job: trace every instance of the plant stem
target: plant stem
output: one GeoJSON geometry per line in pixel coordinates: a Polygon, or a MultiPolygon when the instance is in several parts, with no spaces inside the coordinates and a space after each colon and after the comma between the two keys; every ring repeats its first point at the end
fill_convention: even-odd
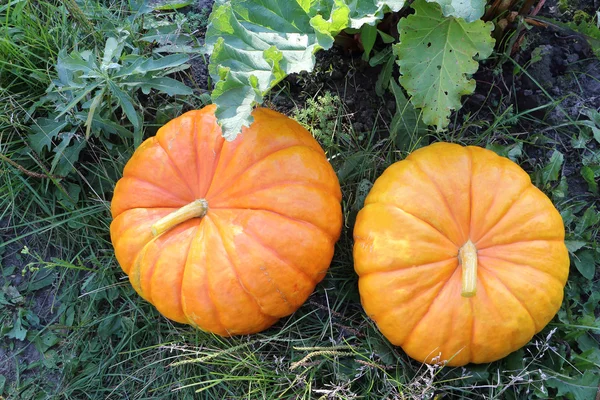
{"type": "Polygon", "coordinates": [[[0,153],[0,160],[2,160],[6,162],[11,165],[24,174],[28,176],[40,179],[46,179],[44,178],[53,179],[60,179],[63,177],[57,176],[44,174],[31,171],[25,168],[19,164],[12,160],[6,156],[0,153]]]}
{"type": "Polygon", "coordinates": [[[476,295],[477,273],[477,250],[474,244],[469,239],[459,251],[459,262],[462,267],[462,288],[461,295],[464,297],[472,297],[476,295]]]}
{"type": "Polygon", "coordinates": [[[208,212],[208,202],[204,199],[198,199],[169,214],[159,220],[152,225],[151,228],[152,233],[155,237],[183,222],[193,218],[201,218],[208,212]]]}

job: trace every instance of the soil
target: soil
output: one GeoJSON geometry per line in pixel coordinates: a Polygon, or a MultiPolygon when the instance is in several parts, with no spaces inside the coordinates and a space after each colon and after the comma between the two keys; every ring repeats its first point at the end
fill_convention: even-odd
{"type": "Polygon", "coordinates": [[[317,53],[315,70],[310,73],[304,73],[291,75],[286,78],[284,84],[289,89],[288,93],[272,97],[270,101],[274,109],[283,113],[291,115],[296,107],[303,107],[307,99],[316,97],[328,91],[338,95],[344,104],[348,120],[352,125],[354,130],[359,133],[368,132],[375,126],[378,118],[392,116],[395,109],[395,102],[393,97],[390,93],[386,93],[383,98],[378,96],[374,90],[381,67],[372,67],[359,56],[351,54],[339,47],[335,47],[329,50],[317,53]]]}

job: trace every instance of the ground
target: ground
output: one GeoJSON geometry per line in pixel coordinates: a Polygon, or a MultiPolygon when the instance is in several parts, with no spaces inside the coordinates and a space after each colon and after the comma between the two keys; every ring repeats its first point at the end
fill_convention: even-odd
{"type": "MultiPolygon", "coordinates": [[[[115,261],[108,233],[110,221],[109,204],[113,187],[133,149],[133,142],[95,139],[77,165],[79,174],[61,189],[0,161],[0,396],[23,399],[62,398],[264,398],[497,398],[501,399],[544,398],[590,399],[600,395],[600,295],[597,248],[599,225],[597,179],[584,172],[600,166],[600,117],[592,130],[593,112],[600,112],[600,62],[586,40],[575,32],[551,24],[527,30],[521,44],[514,49],[502,48],[476,72],[477,92],[463,99],[464,107],[454,114],[447,132],[428,131],[422,140],[428,142],[442,140],[487,147],[518,162],[555,203],[565,222],[572,265],[563,306],[554,321],[524,348],[495,363],[457,368],[428,367],[413,361],[384,338],[362,311],[351,256],[353,222],[372,183],[390,163],[403,158],[416,144],[390,140],[390,123],[397,107],[394,96],[387,92],[382,98],[374,91],[380,67],[370,67],[353,48],[339,46],[318,54],[315,72],[288,76],[267,98],[264,104],[295,118],[310,129],[330,155],[342,186],[345,224],[329,274],[299,311],[259,335],[222,339],[167,320],[137,295],[115,261]],[[79,199],[71,203],[65,193],[79,199]]],[[[184,110],[201,106],[210,90],[205,56],[192,54],[190,71],[177,76],[196,89],[196,96],[172,109],[184,110]]],[[[539,16],[568,24],[578,10],[592,15],[599,7],[593,0],[564,3],[547,0],[539,16]]],[[[0,133],[0,151],[35,169],[25,142],[18,134],[0,133]]],[[[181,11],[189,16],[198,15],[195,36],[202,44],[209,1],[199,1],[181,11]]],[[[0,125],[13,120],[5,107],[0,125]]],[[[149,111],[163,108],[146,97],[149,111]]]]}

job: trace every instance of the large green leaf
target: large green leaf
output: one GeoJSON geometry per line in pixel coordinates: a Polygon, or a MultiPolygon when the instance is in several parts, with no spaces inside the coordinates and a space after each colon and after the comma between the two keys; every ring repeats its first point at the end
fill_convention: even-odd
{"type": "Polygon", "coordinates": [[[468,23],[462,19],[453,17],[444,17],[438,4],[417,0],[411,6],[416,10],[414,14],[400,20],[398,27],[400,34],[400,43],[393,47],[401,73],[400,82],[410,95],[412,104],[423,110],[423,121],[429,125],[435,125],[439,131],[448,125],[451,111],[460,108],[461,96],[471,94],[475,88],[475,82],[470,76],[478,70],[478,63],[475,58],[484,59],[490,56],[493,50],[494,40],[490,35],[494,25],[480,20],[468,23]]]}
{"type": "Polygon", "coordinates": [[[405,5],[406,1],[404,0],[391,0],[387,1],[373,0],[351,0],[347,2],[351,10],[350,17],[350,28],[360,28],[365,24],[373,25],[377,22],[382,19],[385,13],[398,11],[405,5]]]}
{"type": "Polygon", "coordinates": [[[218,0],[213,9],[206,35],[207,52],[211,53],[209,71],[216,84],[211,98],[217,106],[216,113],[223,130],[224,137],[229,140],[233,140],[241,130],[242,126],[248,126],[253,121],[250,115],[254,105],[262,102],[263,95],[288,74],[312,70],[315,62],[314,53],[321,48],[328,49],[333,45],[333,36],[348,26],[350,9],[342,0],[321,1],[315,0],[282,1],[274,0],[218,0]]]}
{"type": "Polygon", "coordinates": [[[484,15],[485,11],[486,0],[426,0],[429,2],[433,2],[438,4],[441,6],[444,16],[451,16],[463,19],[468,22],[472,22],[479,19],[484,15]]]}

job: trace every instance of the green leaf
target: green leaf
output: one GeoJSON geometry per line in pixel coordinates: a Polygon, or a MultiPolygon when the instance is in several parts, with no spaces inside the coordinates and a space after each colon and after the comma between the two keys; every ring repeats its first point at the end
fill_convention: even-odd
{"type": "Polygon", "coordinates": [[[480,20],[468,23],[461,19],[453,17],[444,17],[438,4],[428,3],[424,0],[416,0],[412,6],[415,10],[415,14],[402,18],[398,24],[400,35],[400,43],[393,46],[401,74],[400,82],[410,95],[412,104],[423,109],[423,120],[426,124],[436,126],[439,131],[448,125],[451,111],[461,107],[461,96],[471,94],[475,88],[475,81],[469,77],[478,70],[478,63],[475,58],[484,59],[490,56],[493,50],[494,40],[491,36],[494,25],[480,20]]]}
{"type": "Polygon", "coordinates": [[[369,61],[370,54],[375,43],[378,34],[377,27],[370,25],[364,24],[360,31],[361,35],[361,40],[364,50],[363,56],[362,57],[365,61],[369,61]]]}
{"type": "Polygon", "coordinates": [[[593,169],[588,166],[583,166],[581,170],[581,174],[582,176],[588,184],[589,191],[595,194],[598,194],[598,184],[596,181],[595,173],[593,169]]]}
{"type": "Polygon", "coordinates": [[[193,90],[181,82],[171,78],[165,77],[158,77],[156,78],[151,78],[144,81],[145,83],[141,85],[141,90],[146,94],[148,94],[152,88],[153,89],[166,94],[170,96],[179,95],[189,95],[193,94],[193,90]]]}
{"type": "Polygon", "coordinates": [[[122,320],[120,315],[112,314],[102,320],[98,327],[98,334],[100,338],[107,339],[114,334],[120,336],[122,333],[122,320]]]}
{"type": "Polygon", "coordinates": [[[594,252],[591,250],[585,249],[577,252],[574,257],[575,261],[575,265],[577,269],[586,279],[590,280],[594,279],[595,271],[594,252]]]}
{"type": "Polygon", "coordinates": [[[189,56],[185,54],[171,54],[173,55],[168,55],[159,59],[146,59],[136,68],[135,72],[144,73],[152,71],[156,71],[163,70],[180,66],[184,64],[189,61],[189,56]]]}
{"type": "Polygon", "coordinates": [[[136,131],[140,131],[140,123],[138,115],[133,104],[133,100],[128,94],[124,92],[113,82],[109,80],[109,88],[112,93],[116,97],[119,104],[121,106],[127,117],[134,127],[136,131]]]}
{"type": "Polygon", "coordinates": [[[571,240],[565,240],[565,244],[567,248],[570,253],[573,253],[587,245],[587,241],[571,240]]]}
{"type": "Polygon", "coordinates": [[[350,9],[350,28],[361,28],[364,24],[375,25],[378,21],[382,19],[385,13],[398,11],[405,5],[406,1],[404,0],[390,0],[386,1],[374,0],[351,0],[347,2],[350,9]]]}
{"type": "Polygon", "coordinates": [[[63,107],[61,107],[61,113],[55,118],[59,118],[61,117],[76,106],[78,104],[91,92],[96,89],[100,85],[97,83],[89,86],[77,92],[73,92],[74,98],[70,102],[70,103],[63,107]]]}
{"type": "Polygon", "coordinates": [[[23,327],[22,312],[22,308],[18,314],[14,323],[12,327],[5,335],[6,337],[16,339],[22,341],[26,338],[27,330],[23,327]]]}
{"type": "Polygon", "coordinates": [[[38,336],[34,339],[34,343],[37,349],[40,353],[44,353],[50,348],[60,342],[60,338],[51,331],[48,331],[42,335],[44,336],[38,336]]]}
{"type": "Polygon", "coordinates": [[[159,4],[155,6],[154,5],[154,10],[159,11],[175,10],[178,9],[183,8],[190,5],[195,1],[192,0],[170,0],[166,1],[159,2],[159,4]]]}
{"type": "Polygon", "coordinates": [[[243,2],[221,1],[213,9],[206,35],[207,50],[211,54],[209,68],[210,75],[216,83],[211,99],[217,106],[216,114],[226,139],[233,140],[241,130],[242,126],[248,126],[252,122],[251,113],[254,105],[262,102],[264,94],[288,74],[312,70],[315,62],[314,53],[321,48],[328,49],[333,45],[333,36],[348,25],[349,8],[340,0],[325,2],[308,2],[265,0],[248,0],[243,2]]]}
{"type": "Polygon", "coordinates": [[[122,47],[119,51],[119,41],[113,37],[109,37],[106,41],[101,64],[101,68],[104,70],[108,69],[109,65],[111,64],[114,57],[119,57],[122,47]]]}
{"type": "Polygon", "coordinates": [[[33,279],[30,279],[26,289],[31,292],[42,289],[53,284],[56,278],[56,273],[46,269],[47,270],[41,270],[37,273],[33,279]]]}
{"type": "Polygon", "coordinates": [[[51,148],[52,142],[68,124],[68,122],[64,120],[56,121],[52,118],[39,118],[31,128],[31,130],[35,133],[29,136],[29,143],[36,153],[41,154],[44,148],[51,148]]]}
{"type": "Polygon", "coordinates": [[[485,12],[486,0],[426,0],[429,2],[434,2],[440,5],[444,16],[451,16],[463,19],[468,22],[472,22],[481,18],[485,12]]]}
{"type": "Polygon", "coordinates": [[[591,370],[586,370],[584,374],[575,378],[566,376],[559,376],[550,378],[546,381],[547,386],[557,389],[556,397],[561,398],[577,400],[587,400],[594,399],[598,390],[598,386],[600,382],[600,375],[591,370]]]}
{"type": "Polygon", "coordinates": [[[402,150],[409,150],[414,146],[418,146],[422,139],[426,133],[426,127],[420,118],[419,112],[414,107],[408,100],[399,86],[393,79],[390,79],[390,88],[395,97],[396,105],[396,111],[394,116],[390,125],[390,138],[395,142],[397,147],[402,150]]]}
{"type": "Polygon", "coordinates": [[[393,72],[394,62],[394,58],[390,56],[385,63],[380,72],[377,79],[375,87],[376,94],[379,96],[383,96],[391,81],[392,76],[393,72]]]}
{"type": "Polygon", "coordinates": [[[387,44],[395,42],[396,39],[392,36],[380,30],[378,30],[378,32],[383,42],[387,44]]]}
{"type": "Polygon", "coordinates": [[[600,213],[596,210],[594,206],[590,206],[592,207],[587,208],[583,215],[579,220],[575,229],[575,232],[582,234],[589,228],[599,223],[600,221],[600,213]]]}
{"type": "Polygon", "coordinates": [[[549,162],[541,171],[542,177],[542,184],[545,185],[549,184],[551,182],[558,180],[561,169],[564,159],[563,154],[557,150],[554,150],[549,162]]]}
{"type": "Polygon", "coordinates": [[[568,193],[568,183],[566,177],[562,176],[559,183],[552,191],[552,195],[554,199],[565,199],[568,193]]]}
{"type": "Polygon", "coordinates": [[[80,152],[86,147],[86,140],[76,138],[72,132],[65,135],[63,141],[53,150],[56,154],[52,162],[51,168],[51,172],[59,176],[65,176],[74,169],[74,164],[78,161],[80,152]],[[63,145],[63,143],[70,144],[72,139],[75,138],[74,143],[69,146],[63,145]]]}

